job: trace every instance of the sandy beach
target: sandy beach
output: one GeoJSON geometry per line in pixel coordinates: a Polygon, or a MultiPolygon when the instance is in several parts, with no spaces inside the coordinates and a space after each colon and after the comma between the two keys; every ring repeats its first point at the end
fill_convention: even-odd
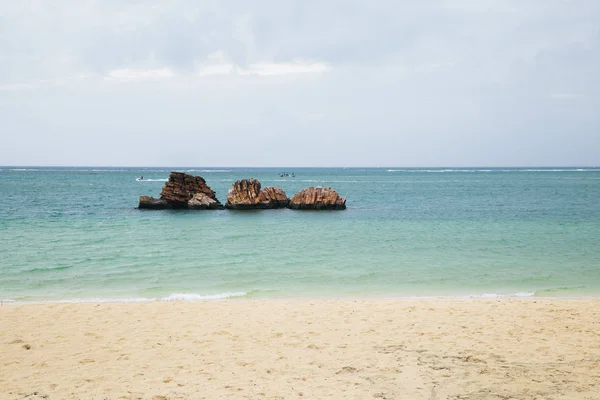
{"type": "Polygon", "coordinates": [[[0,398],[6,399],[299,399],[600,399],[600,300],[507,300],[370,300],[348,301],[271,300],[259,301],[107,303],[0,305],[0,398]]]}

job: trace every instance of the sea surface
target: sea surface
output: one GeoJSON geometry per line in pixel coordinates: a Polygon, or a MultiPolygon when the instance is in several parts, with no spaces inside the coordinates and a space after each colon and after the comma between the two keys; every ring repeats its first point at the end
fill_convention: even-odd
{"type": "Polygon", "coordinates": [[[600,168],[338,168],[84,168],[0,167],[0,300],[21,302],[56,301],[139,301],[157,299],[212,300],[226,298],[317,298],[506,297],[584,297],[600,295],[600,168]],[[204,177],[223,204],[231,184],[238,179],[256,177],[265,186],[275,185],[285,190],[289,197],[301,189],[311,186],[330,186],[347,198],[347,211],[296,211],[288,210],[236,211],[156,211],[136,209],[140,195],[158,196],[172,169],[204,177]],[[295,177],[280,177],[281,172],[295,173],[295,177]]]}

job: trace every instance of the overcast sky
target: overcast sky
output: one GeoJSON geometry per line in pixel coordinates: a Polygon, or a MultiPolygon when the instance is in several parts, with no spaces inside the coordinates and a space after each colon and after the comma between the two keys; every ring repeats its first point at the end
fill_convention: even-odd
{"type": "Polygon", "coordinates": [[[527,166],[600,165],[600,0],[590,0],[199,0],[131,1],[123,0],[0,0],[0,165],[187,166],[527,166]]]}

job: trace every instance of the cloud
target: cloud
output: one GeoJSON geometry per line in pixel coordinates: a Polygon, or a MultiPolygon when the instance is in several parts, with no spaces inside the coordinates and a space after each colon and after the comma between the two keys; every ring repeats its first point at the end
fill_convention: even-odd
{"type": "Polygon", "coordinates": [[[281,2],[274,0],[266,0],[252,6],[242,1],[228,0],[198,3],[190,0],[157,1],[152,5],[131,1],[64,0],[62,7],[52,7],[44,3],[4,2],[0,8],[0,67],[0,82],[11,83],[33,80],[63,78],[85,74],[106,75],[121,69],[170,69],[177,74],[198,70],[198,60],[206,60],[216,53],[222,52],[227,55],[229,64],[207,66],[200,72],[209,75],[227,74],[237,69],[258,75],[279,74],[308,69],[306,65],[299,66],[297,59],[338,68],[376,67],[393,63],[400,68],[416,71],[424,66],[451,65],[464,74],[478,80],[505,79],[519,62],[535,62],[536,57],[578,43],[593,43],[598,32],[599,7],[591,0],[568,3],[558,0],[521,2],[516,0],[497,1],[431,0],[420,2],[381,0],[375,3],[364,0],[347,1],[333,0],[324,4],[315,0],[281,2]]]}
{"type": "Polygon", "coordinates": [[[198,70],[198,75],[202,76],[219,75],[229,75],[237,72],[237,67],[233,64],[213,64],[211,65],[207,65],[201,66],[198,70]]]}
{"type": "Polygon", "coordinates": [[[48,79],[35,81],[24,83],[16,83],[0,84],[0,91],[28,91],[45,88],[52,87],[56,87],[64,85],[71,83],[77,83],[95,77],[91,75],[81,75],[73,77],[62,79],[48,79]]]}
{"type": "Polygon", "coordinates": [[[56,86],[95,80],[101,78],[105,81],[124,83],[165,81],[175,77],[192,84],[196,79],[217,75],[232,75],[244,77],[260,76],[265,77],[272,77],[284,75],[312,74],[326,72],[332,69],[329,65],[323,63],[309,62],[277,63],[263,63],[251,64],[246,68],[242,68],[232,63],[222,62],[215,63],[213,59],[212,63],[199,64],[196,74],[178,74],[171,68],[142,69],[138,68],[121,68],[110,71],[102,77],[96,75],[84,75],[64,79],[42,80],[26,83],[14,83],[0,84],[0,91],[14,91],[33,90],[56,86]]]}
{"type": "Polygon", "coordinates": [[[312,73],[321,73],[329,71],[333,68],[329,65],[321,62],[301,61],[296,60],[291,62],[265,62],[251,63],[245,67],[234,63],[226,54],[224,51],[218,51],[208,55],[205,61],[196,64],[197,74],[201,76],[218,75],[262,76],[294,75],[312,73]]]}
{"type": "Polygon", "coordinates": [[[175,77],[174,71],[169,68],[144,69],[126,68],[121,68],[109,72],[105,78],[106,80],[117,81],[125,81],[129,82],[133,81],[167,79],[175,77]]]}
{"type": "Polygon", "coordinates": [[[250,64],[248,69],[241,70],[238,72],[242,75],[255,75],[264,76],[287,75],[296,74],[317,73],[326,72],[332,69],[330,66],[324,63],[310,62],[293,62],[291,63],[264,63],[250,64]]]}
{"type": "Polygon", "coordinates": [[[122,146],[122,155],[106,162],[83,146],[78,153],[86,160],[97,156],[98,163],[117,163],[135,152],[140,137],[153,139],[158,164],[170,138],[212,150],[206,163],[250,163],[251,154],[260,164],[263,148],[296,164],[326,159],[333,163],[430,164],[444,165],[594,162],[600,164],[597,153],[600,99],[600,3],[595,0],[426,0],[418,2],[406,0],[259,1],[227,0],[198,2],[191,0],[156,0],[150,3],[131,0],[62,0],[60,8],[46,2],[6,1],[0,3],[0,102],[3,106],[0,120],[3,130],[11,128],[11,140],[31,137],[31,143],[43,143],[45,135],[52,134],[58,147],[35,150],[25,141],[0,149],[0,162],[19,163],[18,157],[68,157],[57,144],[94,139],[100,149],[109,131],[132,146],[122,146]],[[302,137],[306,145],[288,146],[284,138],[302,137]],[[537,143],[559,143],[545,153],[537,151],[537,143]],[[567,156],[560,151],[572,144],[577,147],[567,156]],[[309,143],[323,143],[317,149],[309,143]]]}

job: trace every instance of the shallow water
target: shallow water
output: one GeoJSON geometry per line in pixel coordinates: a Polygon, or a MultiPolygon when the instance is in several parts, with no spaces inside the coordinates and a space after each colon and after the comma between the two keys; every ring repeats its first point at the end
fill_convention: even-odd
{"type": "Polygon", "coordinates": [[[309,212],[286,210],[240,211],[151,211],[135,209],[140,195],[158,196],[171,168],[0,168],[0,300],[29,301],[51,300],[170,299],[214,299],[228,297],[314,297],[506,296],[599,296],[600,290],[600,168],[522,168],[413,169],[399,168],[361,169],[292,169],[296,177],[280,177],[281,169],[173,168],[204,177],[223,203],[233,181],[250,176],[259,179],[264,186],[278,185],[290,196],[308,186],[331,186],[348,199],[346,211],[309,212]],[[146,180],[136,181],[142,174],[146,180]]]}

